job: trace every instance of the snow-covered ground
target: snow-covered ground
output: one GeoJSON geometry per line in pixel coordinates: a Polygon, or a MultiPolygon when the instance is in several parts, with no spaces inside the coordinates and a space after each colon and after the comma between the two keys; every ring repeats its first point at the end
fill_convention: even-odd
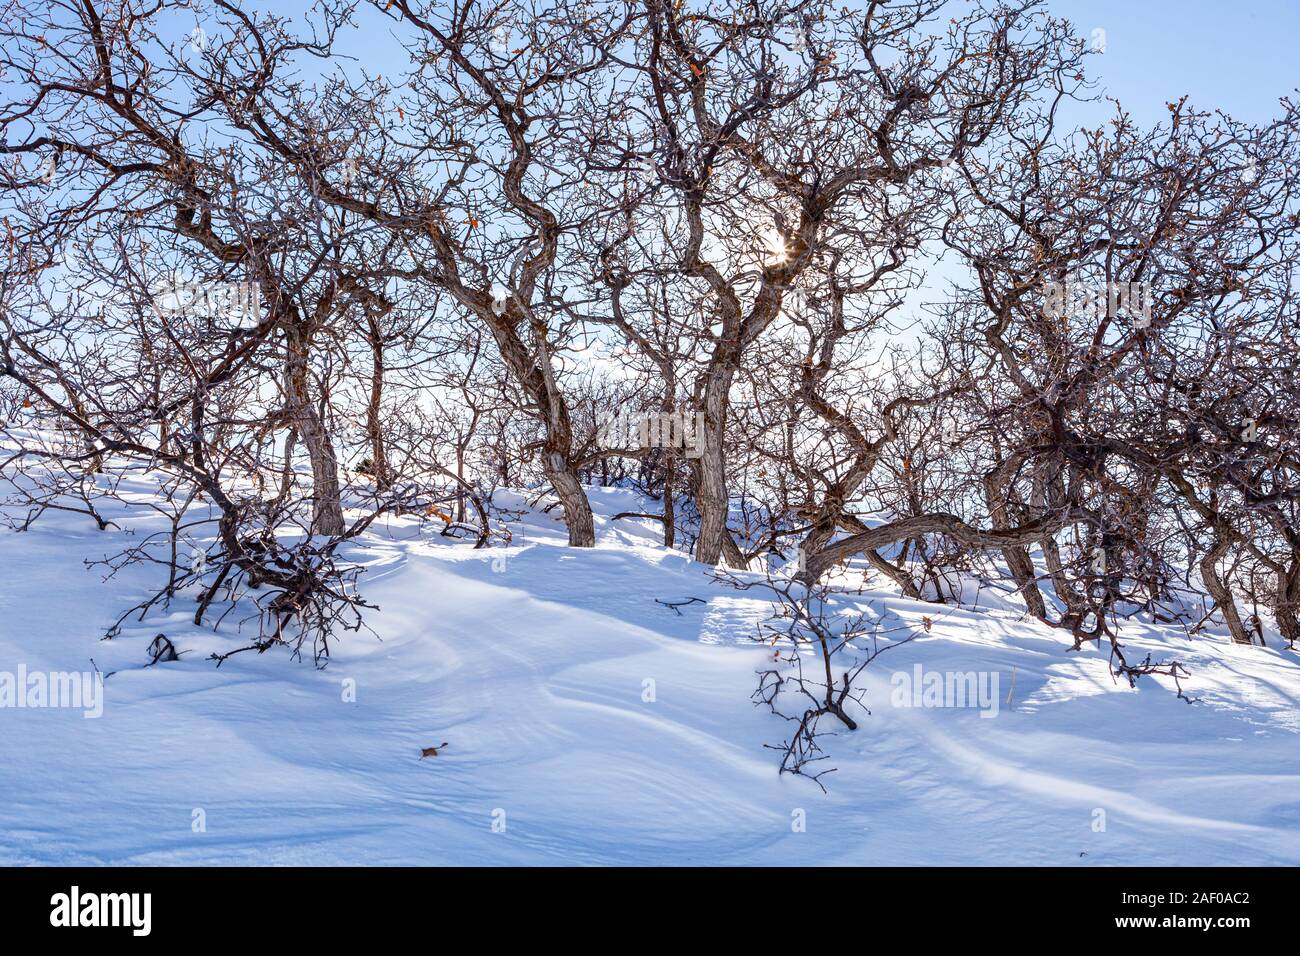
{"type": "MultiPolygon", "coordinates": [[[[218,633],[192,627],[193,596],[101,642],[117,614],[145,595],[158,569],[135,568],[107,583],[82,565],[128,542],[126,530],[97,531],[83,516],[50,513],[28,533],[0,532],[0,672],[109,671],[100,719],[73,709],[0,708],[0,863],[455,864],[1243,864],[1300,864],[1300,670],[1295,655],[1135,622],[1123,631],[1134,657],[1176,658],[1188,666],[1190,707],[1165,679],[1144,679],[1136,690],[1110,679],[1104,653],[1069,653],[1065,636],[1027,620],[1000,597],[978,611],[904,600],[883,589],[861,599],[887,625],[933,622],[933,630],[879,657],[870,667],[860,730],[827,739],[828,794],[806,778],[776,773],[785,723],[752,703],[756,672],[772,654],[751,638],[772,609],[757,590],[741,592],[712,580],[708,569],[656,544],[651,528],[600,518],[600,547],[585,552],[565,548],[558,521],[535,512],[513,527],[512,545],[476,551],[399,519],[377,528],[349,552],[369,563],[361,593],[382,607],[368,619],[378,635],[347,635],[323,671],[280,652],[238,654],[217,669],[207,656],[241,645],[231,615],[218,633]],[[999,676],[999,711],[892,706],[892,674],[972,671],[999,676]],[[165,632],[184,656],[146,669],[148,644],[165,632]],[[676,611],[655,601],[703,598],[676,611]],[[421,749],[445,743],[438,756],[420,760],[421,749]]],[[[640,506],[626,491],[591,489],[601,515],[640,506]]]]}

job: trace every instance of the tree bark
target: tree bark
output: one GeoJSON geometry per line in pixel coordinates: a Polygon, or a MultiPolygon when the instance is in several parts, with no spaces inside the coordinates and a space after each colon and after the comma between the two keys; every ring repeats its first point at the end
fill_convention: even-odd
{"type": "Polygon", "coordinates": [[[285,388],[295,430],[308,451],[313,481],[312,504],[313,511],[311,529],[313,534],[338,536],[345,531],[337,460],[330,438],[312,396],[309,381],[308,355],[310,335],[300,320],[286,323],[286,355],[285,388]]]}
{"type": "MultiPolygon", "coordinates": [[[[1049,624],[1044,598],[1038,586],[1032,562],[1027,549],[1022,546],[1007,546],[1001,549],[1010,574],[1025,600],[1029,613],[1039,620],[1049,624]]],[[[1006,502],[1011,468],[1018,463],[1013,459],[1008,459],[986,475],[984,482],[986,496],[993,528],[997,530],[1005,530],[1011,526],[1006,502]]]]}
{"type": "Polygon", "coordinates": [[[739,569],[745,565],[744,557],[728,530],[729,500],[725,469],[725,426],[733,368],[725,363],[718,363],[705,381],[703,406],[704,422],[703,446],[695,468],[695,497],[700,516],[700,528],[695,549],[695,560],[710,565],[726,564],[739,569]]]}
{"type": "Polygon", "coordinates": [[[382,491],[392,487],[392,477],[388,464],[381,420],[381,410],[385,373],[384,343],[381,331],[375,316],[367,314],[367,336],[372,355],[372,369],[370,393],[366,411],[366,428],[368,441],[370,446],[371,468],[376,487],[382,491]]]}
{"type": "Polygon", "coordinates": [[[1221,527],[1215,529],[1215,537],[1212,546],[1202,558],[1199,564],[1200,574],[1207,590],[1214,600],[1224,619],[1234,643],[1249,645],[1253,643],[1242,622],[1230,590],[1217,572],[1217,563],[1229,550],[1233,541],[1231,533],[1221,527]]]}

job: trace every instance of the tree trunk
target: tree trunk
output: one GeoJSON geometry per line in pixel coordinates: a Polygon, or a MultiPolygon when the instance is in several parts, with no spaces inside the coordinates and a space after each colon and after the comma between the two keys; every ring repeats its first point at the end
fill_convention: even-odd
{"type": "Polygon", "coordinates": [[[372,372],[370,394],[366,412],[366,431],[370,447],[371,469],[376,486],[380,491],[389,489],[392,484],[392,476],[388,465],[381,421],[381,407],[385,373],[384,345],[381,331],[375,318],[368,315],[368,339],[372,353],[372,372]]]}
{"type": "Polygon", "coordinates": [[[664,505],[663,509],[664,525],[664,535],[663,539],[665,547],[670,548],[674,547],[675,537],[674,484],[674,472],[673,463],[670,458],[667,463],[664,480],[664,505]]]}
{"type": "MultiPolygon", "coordinates": [[[[1009,546],[1001,549],[1010,574],[1025,600],[1029,613],[1039,620],[1048,623],[1045,601],[1037,583],[1032,562],[1027,549],[1021,546],[1009,546]]],[[[999,530],[1010,528],[1006,498],[1009,487],[1009,467],[1015,464],[1014,459],[1000,464],[985,476],[985,491],[993,528],[999,530]]]]}
{"type": "Polygon", "coordinates": [[[696,502],[700,513],[700,529],[696,544],[695,559],[701,563],[717,565],[725,558],[728,564],[743,566],[743,558],[727,530],[727,520],[729,513],[729,497],[726,484],[724,448],[725,424],[730,378],[725,369],[720,369],[708,381],[704,390],[704,441],[700,456],[697,460],[696,502]]]}
{"type": "Polygon", "coordinates": [[[293,466],[293,457],[295,452],[297,440],[297,433],[295,428],[291,427],[286,435],[284,443],[284,454],[280,485],[276,500],[277,507],[288,499],[291,493],[294,475],[293,466]]]}
{"type": "Polygon", "coordinates": [[[1217,572],[1217,563],[1228,551],[1232,543],[1232,536],[1222,528],[1217,528],[1213,545],[1200,561],[1199,567],[1202,580],[1224,618],[1234,643],[1249,645],[1253,643],[1242,622],[1230,590],[1217,572]]]}
{"type": "Polygon", "coordinates": [[[1277,573],[1277,590],[1274,611],[1281,636],[1292,648],[1300,634],[1300,622],[1297,618],[1297,609],[1300,605],[1300,562],[1293,553],[1291,563],[1284,569],[1279,569],[1277,573]]]}
{"type": "Polygon", "coordinates": [[[484,316],[494,337],[500,354],[516,381],[523,387],[542,421],[544,432],[544,441],[541,461],[544,474],[554,489],[563,507],[571,547],[595,547],[594,518],[577,470],[573,463],[573,445],[572,422],[565,399],[556,382],[548,349],[544,324],[534,317],[531,323],[536,347],[535,356],[520,338],[511,311],[499,317],[488,310],[484,316]]]}
{"type": "Polygon", "coordinates": [[[308,352],[310,337],[300,322],[286,324],[286,392],[296,430],[308,452],[313,478],[313,512],[311,530],[314,535],[341,535],[345,529],[337,460],[331,441],[311,394],[309,383],[308,352]]]}
{"type": "Polygon", "coordinates": [[[465,521],[465,477],[464,473],[465,449],[463,442],[458,442],[456,449],[456,475],[459,483],[457,490],[456,519],[459,523],[465,521]]]}
{"type": "Polygon", "coordinates": [[[544,469],[564,509],[568,531],[568,544],[574,547],[593,547],[595,543],[594,517],[584,490],[575,470],[571,466],[563,454],[557,451],[550,451],[544,455],[544,469]]]}

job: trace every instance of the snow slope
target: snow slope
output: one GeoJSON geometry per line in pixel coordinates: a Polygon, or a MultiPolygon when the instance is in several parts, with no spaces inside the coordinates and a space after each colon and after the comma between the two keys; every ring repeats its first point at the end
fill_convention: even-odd
{"type": "MultiPolygon", "coordinates": [[[[601,518],[598,549],[569,550],[554,519],[534,512],[514,528],[513,546],[476,551],[395,519],[352,549],[369,564],[361,591],[383,609],[369,619],[379,636],[348,635],[323,671],[279,652],[238,654],[217,669],[206,656],[241,645],[231,617],[217,634],[190,626],[192,597],[104,642],[98,639],[121,611],[145,594],[153,571],[137,568],[107,583],[81,565],[129,541],[126,529],[98,532],[83,517],[53,514],[27,533],[0,532],[0,671],[100,669],[110,673],[100,720],[69,709],[0,709],[0,863],[445,864],[1292,864],[1300,862],[1300,668],[1294,654],[1138,624],[1125,631],[1136,656],[1177,657],[1191,670],[1189,707],[1165,680],[1145,679],[1135,691],[1111,680],[1102,653],[1067,653],[1069,641],[998,600],[980,611],[923,604],[881,592],[865,596],[884,620],[917,624],[929,614],[934,629],[873,663],[861,729],[829,739],[828,790],[776,770],[784,723],[751,703],[756,671],[771,652],[750,639],[771,608],[759,595],[712,582],[707,569],[655,544],[651,528],[601,518]],[[974,709],[891,707],[891,673],[925,668],[999,673],[1004,697],[1015,669],[1013,704],[986,720],[974,709]],[[184,652],[181,661],[145,668],[147,644],[162,631],[184,652]],[[675,612],[656,601],[704,598],[675,612]],[[446,741],[440,755],[420,760],[420,750],[446,741]],[[345,702],[344,681],[355,681],[356,702],[345,702]]],[[[594,506],[605,516],[638,505],[627,492],[592,488],[594,506]]]]}

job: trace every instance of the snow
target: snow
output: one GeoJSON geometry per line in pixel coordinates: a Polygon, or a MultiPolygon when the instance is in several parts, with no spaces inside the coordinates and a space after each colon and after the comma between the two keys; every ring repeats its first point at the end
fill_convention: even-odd
{"type": "Polygon", "coordinates": [[[0,864],[1142,864],[1293,864],[1300,862],[1299,667],[1293,652],[1233,646],[1224,638],[1135,621],[1122,632],[1131,657],[1176,658],[1188,668],[1187,704],[1165,678],[1116,683],[1097,649],[1070,654],[1068,638],[1025,618],[1012,599],[984,593],[979,607],[940,606],[901,598],[884,586],[861,596],[862,605],[893,625],[933,620],[933,630],[880,656],[869,668],[860,730],[827,739],[827,794],[808,779],[776,772],[785,724],[749,699],[772,649],[750,640],[771,609],[758,590],[742,592],[713,580],[708,569],[658,544],[650,523],[608,520],[616,511],[645,509],[628,491],[592,488],[601,539],[595,550],[569,550],[557,520],[533,508],[512,527],[512,545],[476,551],[398,518],[378,526],[348,552],[368,565],[360,590],[382,609],[368,618],[376,634],[348,634],[322,671],[281,651],[239,653],[218,668],[206,657],[242,645],[236,612],[216,632],[192,626],[193,594],[101,641],[118,614],[147,594],[158,568],[135,567],[107,581],[81,563],[110,553],[157,525],[137,511],[102,533],[84,516],[51,512],[26,533],[0,532],[0,671],[107,671],[103,716],[86,720],[78,709],[0,709],[0,864]],[[891,674],[926,669],[996,673],[1002,699],[995,720],[972,709],[891,706],[891,674]],[[149,642],[164,632],[182,653],[181,660],[147,667],[149,642]],[[655,602],[703,598],[676,610],[655,602]]]}

